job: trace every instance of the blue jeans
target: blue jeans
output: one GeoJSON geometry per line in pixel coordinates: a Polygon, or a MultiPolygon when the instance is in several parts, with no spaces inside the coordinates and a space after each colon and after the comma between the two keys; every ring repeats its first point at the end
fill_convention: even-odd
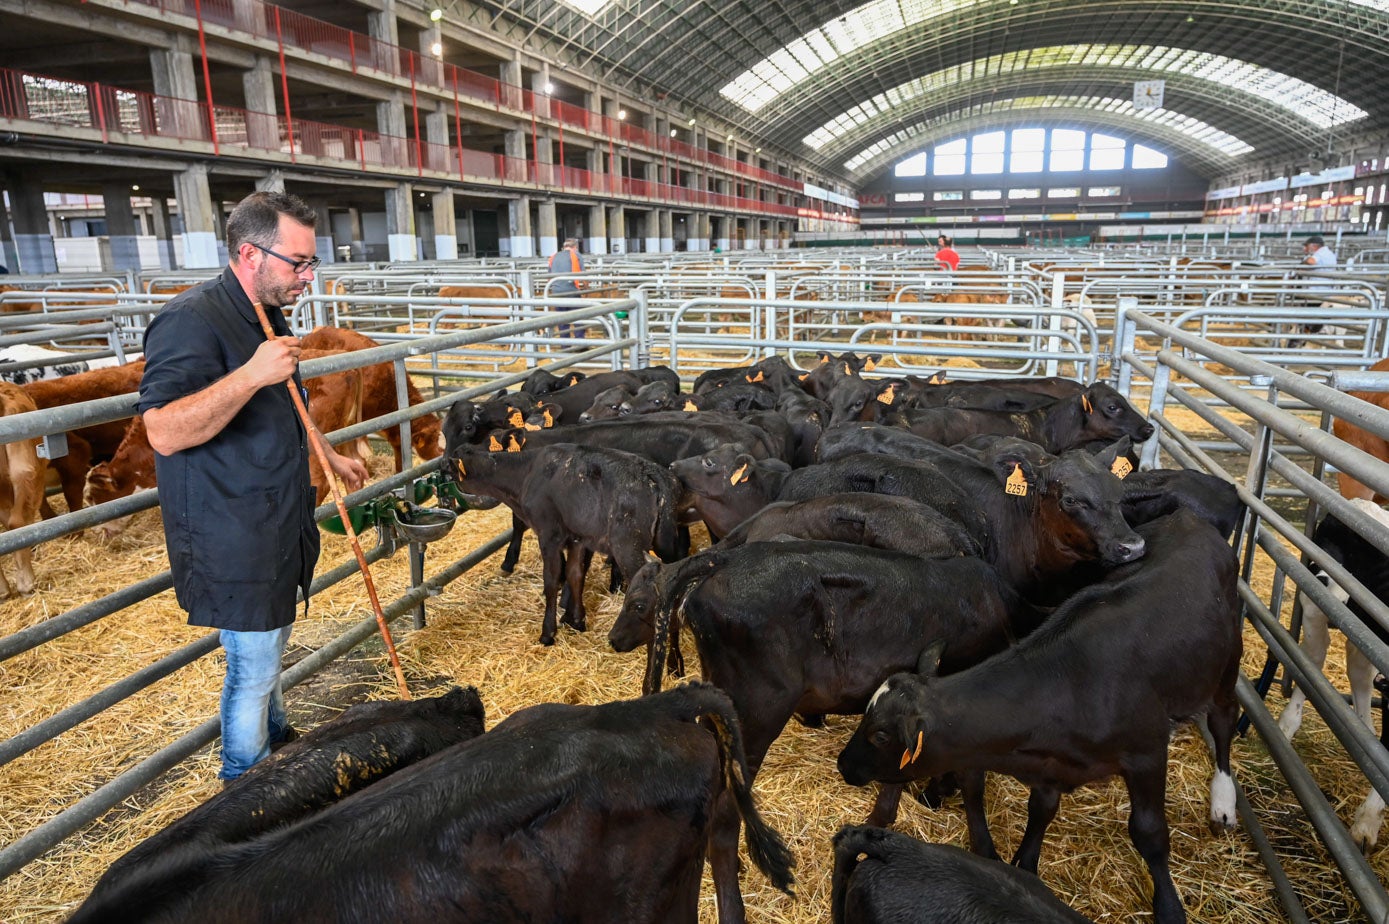
{"type": "Polygon", "coordinates": [[[235,779],[269,754],[269,745],[283,737],[288,726],[281,687],[281,661],[292,627],[288,625],[279,629],[264,631],[220,630],[220,641],[226,655],[227,669],[221,696],[222,764],[219,779],[235,779]]]}

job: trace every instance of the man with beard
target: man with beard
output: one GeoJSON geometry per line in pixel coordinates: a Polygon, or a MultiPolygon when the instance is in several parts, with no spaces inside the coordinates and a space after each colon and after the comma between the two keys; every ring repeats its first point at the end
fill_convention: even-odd
{"type": "Polygon", "coordinates": [[[290,379],[303,391],[297,368],[300,346],[280,310],[298,300],[316,269],[315,212],[294,196],[258,191],[240,202],[226,221],[229,266],[219,276],[177,296],[149,323],[144,342],[146,363],[138,406],[154,448],[163,522],[176,595],[191,624],[219,629],[227,667],[221,698],[222,780],[231,781],[269,754],[271,748],[297,736],[286,717],[280,681],[281,661],[295,615],[296,587],[307,600],[319,546],[308,466],[308,438],[320,440],[332,469],[354,491],[368,475],[362,463],[336,453],[315,427],[305,432],[284,383],[290,379]],[[266,340],[252,303],[261,302],[277,337],[266,340]]]}

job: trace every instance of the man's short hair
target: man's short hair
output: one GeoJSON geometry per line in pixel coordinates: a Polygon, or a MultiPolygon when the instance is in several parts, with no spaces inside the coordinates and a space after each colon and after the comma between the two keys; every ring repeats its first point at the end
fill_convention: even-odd
{"type": "Polygon", "coordinates": [[[562,246],[564,248],[574,247],[577,248],[579,244],[579,239],[571,237],[565,239],[562,246]]]}
{"type": "Polygon", "coordinates": [[[1324,246],[1324,241],[1322,237],[1314,235],[1306,239],[1304,246],[1311,245],[1324,246]]]}
{"type": "Polygon", "coordinates": [[[236,260],[240,245],[249,242],[260,247],[273,248],[279,241],[279,216],[286,215],[296,222],[311,229],[316,226],[317,212],[296,196],[278,192],[256,192],[246,197],[236,205],[226,221],[226,243],[231,260],[236,260]]]}
{"type": "Polygon", "coordinates": [[[945,246],[952,246],[953,240],[951,236],[943,234],[938,236],[938,240],[945,246]]]}

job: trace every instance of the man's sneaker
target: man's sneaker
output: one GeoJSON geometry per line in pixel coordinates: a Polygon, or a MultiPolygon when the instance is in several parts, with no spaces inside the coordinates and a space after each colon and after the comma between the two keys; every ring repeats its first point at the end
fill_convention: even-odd
{"type": "Polygon", "coordinates": [[[297,740],[300,736],[299,732],[291,726],[287,726],[278,740],[270,743],[269,750],[273,753],[285,745],[297,740]]]}

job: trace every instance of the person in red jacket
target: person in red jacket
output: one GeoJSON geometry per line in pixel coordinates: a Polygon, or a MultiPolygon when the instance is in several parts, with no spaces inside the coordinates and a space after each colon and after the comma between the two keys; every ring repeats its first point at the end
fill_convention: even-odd
{"type": "Polygon", "coordinates": [[[936,262],[943,265],[947,269],[951,271],[957,270],[960,262],[960,256],[953,246],[952,237],[941,233],[938,237],[938,249],[935,255],[936,262]]]}

